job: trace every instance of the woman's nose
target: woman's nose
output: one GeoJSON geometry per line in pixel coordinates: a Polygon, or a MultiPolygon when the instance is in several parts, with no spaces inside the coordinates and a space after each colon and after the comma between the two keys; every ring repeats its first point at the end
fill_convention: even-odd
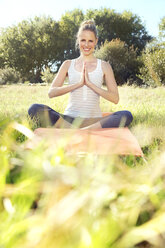
{"type": "Polygon", "coordinates": [[[85,44],[86,48],[88,46],[88,42],[86,40],[85,44]]]}

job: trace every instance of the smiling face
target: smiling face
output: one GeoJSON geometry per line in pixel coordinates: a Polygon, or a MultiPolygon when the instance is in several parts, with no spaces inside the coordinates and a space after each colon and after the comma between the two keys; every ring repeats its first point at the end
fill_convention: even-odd
{"type": "Polygon", "coordinates": [[[97,39],[94,33],[95,32],[93,32],[89,30],[85,30],[80,33],[78,38],[79,48],[82,55],[87,56],[92,55],[94,51],[95,47],[97,43],[97,39]]]}

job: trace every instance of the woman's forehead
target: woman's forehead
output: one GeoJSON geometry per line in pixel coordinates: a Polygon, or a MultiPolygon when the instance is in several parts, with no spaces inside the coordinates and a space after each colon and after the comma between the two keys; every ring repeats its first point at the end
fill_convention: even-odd
{"type": "Polygon", "coordinates": [[[80,32],[79,37],[80,37],[83,38],[81,37],[89,38],[89,37],[93,39],[96,38],[94,32],[89,30],[84,30],[80,32]]]}

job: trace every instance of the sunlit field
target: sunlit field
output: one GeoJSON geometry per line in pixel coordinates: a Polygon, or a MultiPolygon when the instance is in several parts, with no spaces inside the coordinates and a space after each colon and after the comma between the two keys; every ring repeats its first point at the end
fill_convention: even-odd
{"type": "MultiPolygon", "coordinates": [[[[149,127],[159,127],[165,125],[165,87],[151,88],[142,88],[126,86],[122,86],[124,87],[119,87],[120,99],[119,103],[116,105],[109,102],[101,98],[101,108],[103,112],[112,112],[126,109],[132,112],[134,119],[132,125],[142,124],[149,127]]],[[[0,86],[0,101],[1,103],[0,114],[3,118],[8,117],[14,118],[20,116],[22,118],[26,118],[28,107],[33,103],[39,103],[46,104],[58,111],[62,113],[66,107],[68,99],[68,95],[57,97],[58,98],[49,99],[47,94],[49,86],[16,86],[0,86]]]]}
{"type": "Polygon", "coordinates": [[[165,248],[165,140],[165,87],[151,88],[139,88],[131,86],[119,87],[120,99],[119,104],[115,105],[101,99],[101,108],[103,112],[112,112],[120,110],[128,110],[132,112],[134,119],[130,127],[131,132],[135,135],[144,153],[144,159],[132,156],[110,155],[104,156],[88,154],[76,156],[67,154],[65,150],[65,144],[60,144],[55,150],[41,142],[30,151],[25,144],[32,134],[35,124],[29,121],[27,114],[27,110],[32,103],[43,103],[62,113],[67,105],[68,95],[52,99],[47,97],[48,86],[13,85],[0,87],[0,247],[5,248],[80,248],[165,248]]]}

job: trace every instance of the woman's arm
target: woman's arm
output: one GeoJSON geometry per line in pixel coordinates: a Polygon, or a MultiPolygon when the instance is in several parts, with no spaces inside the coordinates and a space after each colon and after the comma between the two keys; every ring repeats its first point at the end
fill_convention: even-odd
{"type": "Polygon", "coordinates": [[[106,84],[107,86],[107,90],[105,90],[96,86],[96,85],[90,82],[87,74],[87,70],[85,69],[86,86],[87,85],[89,87],[98,94],[107,100],[112,102],[116,104],[119,102],[119,95],[116,81],[114,75],[113,71],[109,63],[104,61],[102,63],[102,67],[105,79],[106,84]]]}
{"type": "Polygon", "coordinates": [[[57,97],[72,91],[82,86],[82,84],[83,83],[79,82],[75,84],[67,85],[65,86],[63,85],[68,72],[69,67],[71,62],[70,60],[66,60],[61,66],[57,74],[52,83],[48,92],[49,99],[50,98],[57,97]]]}

